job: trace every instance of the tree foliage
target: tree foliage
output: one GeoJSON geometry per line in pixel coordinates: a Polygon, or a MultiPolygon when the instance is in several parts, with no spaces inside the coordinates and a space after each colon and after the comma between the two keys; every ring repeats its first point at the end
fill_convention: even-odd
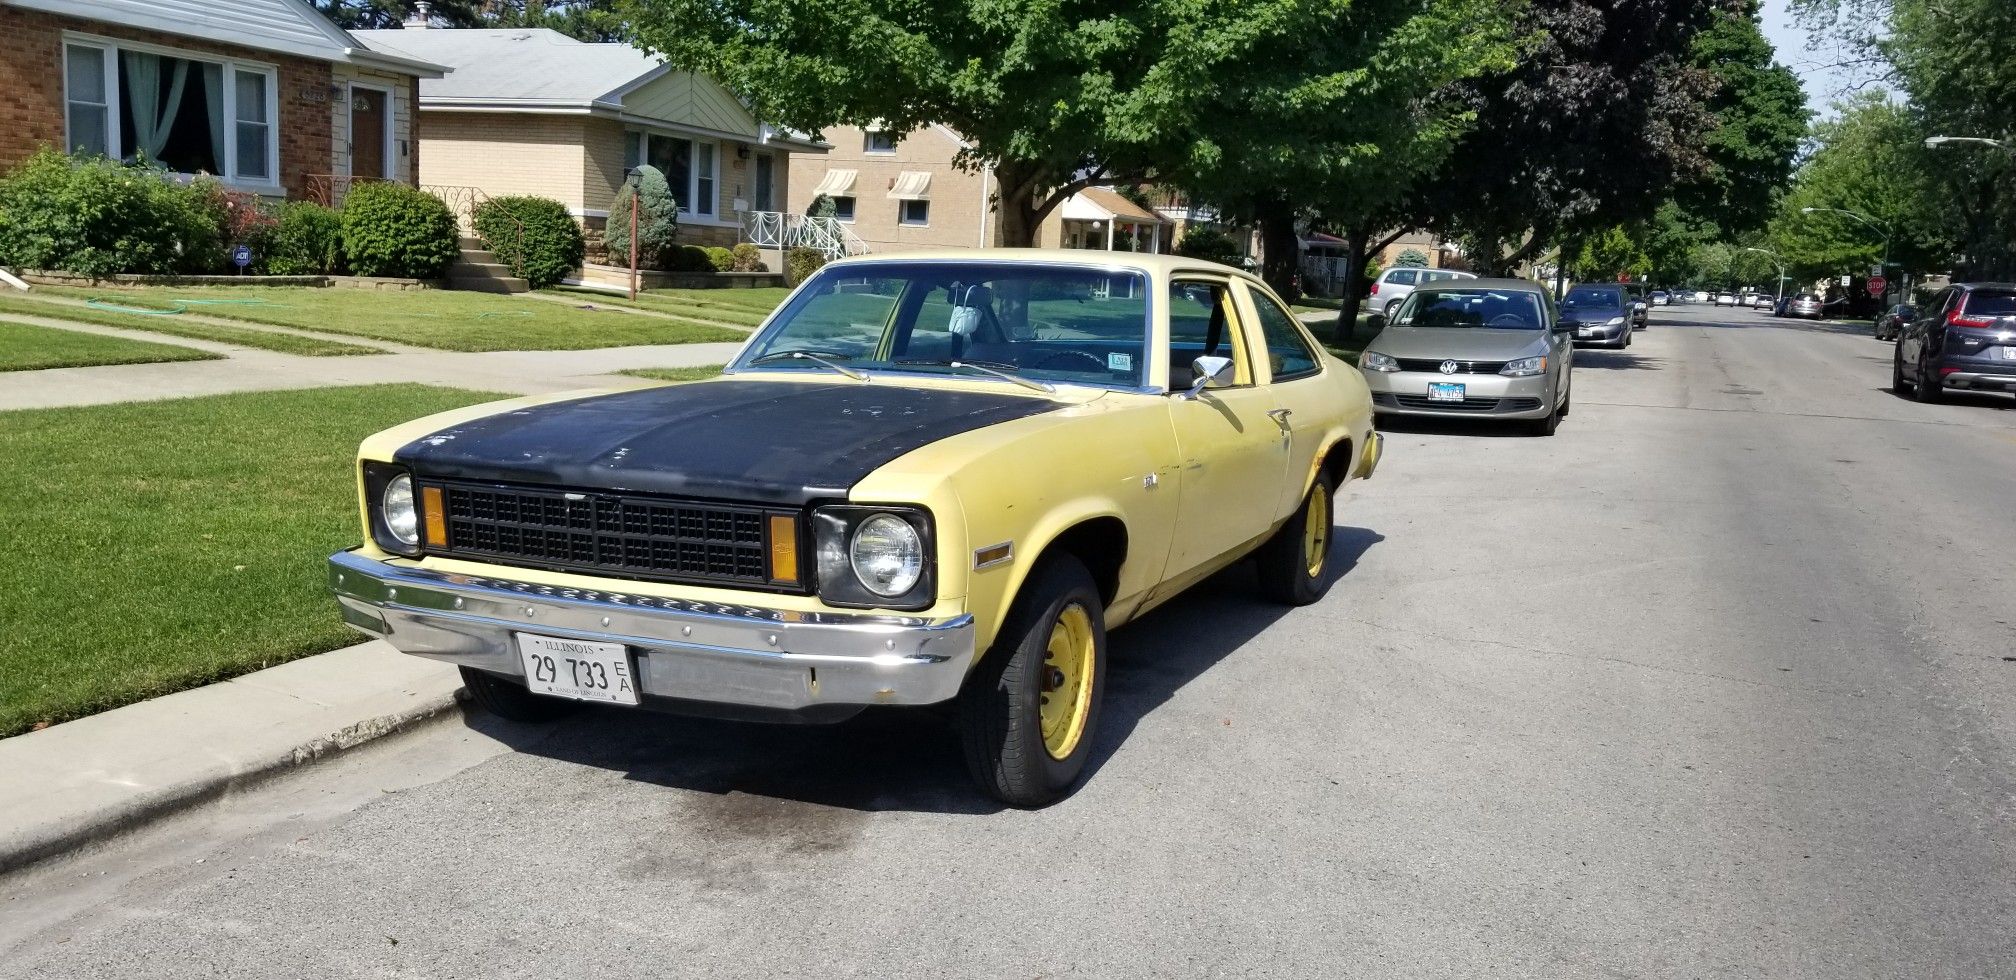
{"type": "MultiPolygon", "coordinates": [[[[625,39],[625,25],[610,0],[434,0],[425,4],[432,25],[447,28],[509,27],[539,27],[552,29],[585,41],[609,41],[625,39]]],[[[399,29],[418,14],[423,0],[311,0],[311,5],[344,29],[399,29]]]]}
{"type": "Polygon", "coordinates": [[[1883,259],[1887,232],[1890,260],[1920,272],[1948,265],[1952,252],[1950,213],[1942,206],[1945,196],[1937,169],[1948,161],[1937,151],[1923,147],[1923,124],[1908,107],[1872,93],[1843,104],[1839,118],[1816,126],[1813,152],[1802,165],[1771,226],[1770,239],[1802,278],[1865,272],[1883,259]],[[1861,215],[1875,227],[1841,213],[1843,209],[1861,215]]]}
{"type": "Polygon", "coordinates": [[[657,269],[675,256],[678,216],[676,200],[663,173],[653,166],[645,165],[637,168],[637,176],[621,188],[606,220],[604,242],[611,263],[626,265],[630,263],[633,210],[637,242],[637,266],[657,269]]]}
{"type": "Polygon", "coordinates": [[[1711,78],[1712,86],[1704,104],[1713,122],[1704,136],[1705,168],[1676,184],[1674,200],[1691,224],[1710,225],[1724,234],[1740,236],[1761,230],[1771,217],[1774,202],[1789,180],[1800,144],[1807,133],[1809,116],[1803,87],[1795,73],[1775,60],[1773,45],[1762,33],[1754,0],[1743,0],[1742,9],[1718,12],[1710,27],[1697,36],[1690,52],[1691,65],[1711,78]]]}

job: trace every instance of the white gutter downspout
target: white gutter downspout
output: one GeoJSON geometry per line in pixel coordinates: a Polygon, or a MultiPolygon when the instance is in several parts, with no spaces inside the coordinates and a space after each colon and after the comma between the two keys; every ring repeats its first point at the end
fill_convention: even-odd
{"type": "Polygon", "coordinates": [[[988,238],[990,186],[993,182],[991,164],[983,164],[983,177],[980,187],[980,227],[978,247],[984,248],[989,246],[988,238]]]}

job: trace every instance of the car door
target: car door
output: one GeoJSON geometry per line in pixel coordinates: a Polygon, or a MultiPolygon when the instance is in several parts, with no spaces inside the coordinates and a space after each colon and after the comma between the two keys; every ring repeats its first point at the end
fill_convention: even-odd
{"type": "Polygon", "coordinates": [[[1280,484],[1291,444],[1271,413],[1276,407],[1268,387],[1260,382],[1252,357],[1249,325],[1239,312],[1230,279],[1184,277],[1172,281],[1168,303],[1170,324],[1170,392],[1166,399],[1180,462],[1177,469],[1178,517],[1167,578],[1174,579],[1207,564],[1266,532],[1276,518],[1280,484]],[[1203,390],[1193,398],[1186,394],[1192,383],[1190,363],[1201,354],[1232,358],[1235,376],[1230,386],[1203,390]]]}
{"type": "Polygon", "coordinates": [[[1903,326],[1898,339],[1899,351],[1898,356],[1907,374],[1915,374],[1917,364],[1925,342],[1925,336],[1931,322],[1943,318],[1954,302],[1958,291],[1949,287],[1940,292],[1918,317],[1903,326]]]}
{"type": "Polygon", "coordinates": [[[1242,308],[1258,332],[1254,340],[1264,372],[1263,384],[1271,394],[1274,417],[1289,442],[1280,479],[1280,489],[1274,504],[1277,516],[1289,514],[1301,505],[1305,479],[1314,467],[1335,408],[1335,396],[1325,388],[1320,376],[1323,369],[1321,357],[1292,314],[1266,289],[1241,280],[1239,287],[1242,308]]]}

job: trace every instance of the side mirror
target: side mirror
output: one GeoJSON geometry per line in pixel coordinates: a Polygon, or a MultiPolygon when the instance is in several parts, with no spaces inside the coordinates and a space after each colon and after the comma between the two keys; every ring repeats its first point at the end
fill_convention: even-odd
{"type": "Polygon", "coordinates": [[[1367,315],[1366,322],[1369,328],[1376,333],[1384,329],[1388,324],[1386,316],[1382,313],[1375,312],[1367,315]]]}
{"type": "Polygon", "coordinates": [[[1186,398],[1196,399],[1205,389],[1226,387],[1232,384],[1235,376],[1234,364],[1230,358],[1215,356],[1200,356],[1193,361],[1193,385],[1185,394],[1186,398]]]}

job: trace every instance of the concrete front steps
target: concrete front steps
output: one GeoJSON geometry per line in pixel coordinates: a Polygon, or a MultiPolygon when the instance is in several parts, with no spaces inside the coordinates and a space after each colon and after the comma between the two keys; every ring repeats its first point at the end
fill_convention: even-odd
{"type": "Polygon", "coordinates": [[[461,255],[448,269],[445,278],[449,289],[506,294],[530,292],[529,282],[514,276],[510,267],[500,262],[494,254],[484,249],[479,239],[466,236],[460,239],[461,255]]]}

